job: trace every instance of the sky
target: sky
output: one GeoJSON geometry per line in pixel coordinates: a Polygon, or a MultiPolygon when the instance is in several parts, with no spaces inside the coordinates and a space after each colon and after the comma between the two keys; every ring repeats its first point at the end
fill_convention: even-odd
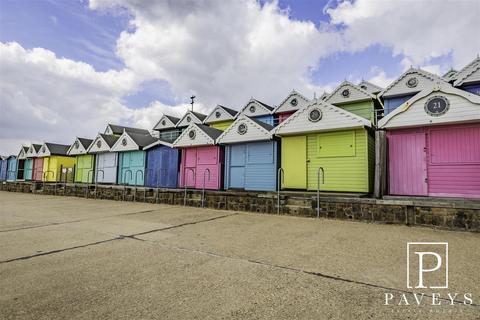
{"type": "Polygon", "coordinates": [[[17,154],[21,144],[49,142],[71,144],[76,137],[93,138],[108,122],[151,129],[163,113],[179,115],[185,112],[192,94],[196,95],[195,111],[207,113],[219,104],[238,110],[253,97],[273,106],[279,103],[294,89],[309,97],[331,91],[345,79],[356,83],[364,79],[385,87],[412,65],[440,75],[452,68],[460,69],[480,53],[480,0],[355,0],[332,0],[328,1],[300,0],[257,1],[253,0],[160,0],[156,1],[114,0],[0,0],[0,155],[17,154]]]}

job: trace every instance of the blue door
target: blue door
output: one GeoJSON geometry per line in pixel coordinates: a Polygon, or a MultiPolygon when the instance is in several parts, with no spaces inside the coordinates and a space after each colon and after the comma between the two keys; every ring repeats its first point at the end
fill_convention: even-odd
{"type": "Polygon", "coordinates": [[[163,146],[159,146],[148,151],[147,156],[147,186],[153,187],[170,188],[176,188],[178,181],[178,173],[179,167],[178,156],[179,152],[178,150],[163,146]]]}
{"type": "Polygon", "coordinates": [[[245,176],[246,154],[246,144],[240,144],[228,146],[229,157],[228,170],[229,183],[227,184],[228,188],[245,188],[245,176]]]}
{"type": "Polygon", "coordinates": [[[277,141],[266,141],[264,142],[255,142],[247,144],[246,172],[245,175],[245,190],[264,191],[272,191],[276,190],[277,160],[277,141]]]}
{"type": "Polygon", "coordinates": [[[2,161],[1,159],[0,170],[0,181],[2,181],[6,180],[7,174],[7,159],[3,159],[2,161]]]}
{"type": "Polygon", "coordinates": [[[8,159],[7,170],[7,179],[8,181],[12,181],[16,180],[17,162],[17,161],[16,157],[11,157],[8,159]]]}

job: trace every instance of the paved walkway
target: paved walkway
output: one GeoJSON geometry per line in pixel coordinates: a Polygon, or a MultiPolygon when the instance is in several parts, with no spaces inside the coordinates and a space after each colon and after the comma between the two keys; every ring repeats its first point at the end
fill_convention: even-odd
{"type": "Polygon", "coordinates": [[[0,319],[264,319],[472,319],[480,316],[480,234],[330,220],[265,215],[159,205],[0,192],[0,319]],[[406,243],[417,241],[446,241],[449,245],[449,289],[423,290],[427,294],[419,308],[406,284],[406,243]],[[439,292],[441,306],[431,306],[431,292],[439,292]],[[474,305],[463,306],[463,293],[472,293],[474,305]],[[393,293],[389,307],[384,305],[385,293],[393,293]],[[447,295],[459,292],[452,307],[447,295]],[[411,304],[398,306],[403,293],[411,304]]]}

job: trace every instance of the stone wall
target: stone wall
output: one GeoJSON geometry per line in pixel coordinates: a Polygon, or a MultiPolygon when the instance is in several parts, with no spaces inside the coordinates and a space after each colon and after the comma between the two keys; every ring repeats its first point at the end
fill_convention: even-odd
{"type": "MultiPolygon", "coordinates": [[[[444,229],[480,232],[480,201],[467,200],[420,198],[395,198],[379,200],[378,199],[321,195],[319,216],[323,218],[340,219],[369,222],[433,227],[444,229]]],[[[158,189],[126,187],[109,185],[103,185],[63,184],[31,182],[1,182],[0,191],[20,192],[62,196],[68,196],[125,201],[131,201],[177,205],[184,205],[185,194],[183,189],[158,189]]],[[[208,208],[273,214],[277,214],[277,194],[269,192],[258,192],[206,191],[203,206],[208,208]]],[[[285,215],[312,217],[317,217],[317,201],[315,193],[294,193],[282,192],[280,199],[280,214],[285,215]]],[[[202,190],[187,190],[186,206],[202,207],[202,190]]]]}

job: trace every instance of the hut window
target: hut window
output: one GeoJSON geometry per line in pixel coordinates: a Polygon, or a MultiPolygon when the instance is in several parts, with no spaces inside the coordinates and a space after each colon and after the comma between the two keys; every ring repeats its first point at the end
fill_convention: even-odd
{"type": "Polygon", "coordinates": [[[240,135],[244,135],[247,131],[247,129],[248,129],[246,124],[244,123],[242,123],[238,126],[237,131],[240,135]]]}
{"type": "Polygon", "coordinates": [[[406,84],[408,87],[413,88],[417,86],[418,84],[418,79],[416,77],[412,77],[410,78],[409,78],[406,84]]]}
{"type": "Polygon", "coordinates": [[[309,113],[308,117],[309,121],[314,122],[318,122],[322,117],[322,113],[320,109],[316,108],[313,108],[309,113]]]}
{"type": "Polygon", "coordinates": [[[350,96],[350,92],[349,89],[346,89],[342,91],[341,94],[344,98],[348,98],[350,96]]]}
{"type": "Polygon", "coordinates": [[[298,100],[295,98],[293,98],[290,102],[291,105],[293,106],[297,106],[298,104],[298,100]]]}
{"type": "Polygon", "coordinates": [[[126,146],[127,144],[127,139],[125,138],[123,138],[121,142],[122,146],[126,146]]]}
{"type": "Polygon", "coordinates": [[[440,116],[445,114],[449,109],[449,100],[442,96],[434,96],[429,98],[426,102],[424,106],[425,112],[431,116],[440,116]]]}
{"type": "Polygon", "coordinates": [[[350,157],[355,156],[355,131],[349,131],[347,132],[335,132],[318,134],[317,139],[317,157],[350,157]]]}
{"type": "Polygon", "coordinates": [[[221,112],[217,111],[215,114],[215,116],[216,118],[220,118],[221,116],[221,112]]]}
{"type": "Polygon", "coordinates": [[[102,143],[99,139],[96,144],[99,149],[100,147],[101,149],[102,143]]]}
{"type": "Polygon", "coordinates": [[[253,105],[252,104],[249,108],[249,111],[252,113],[254,113],[256,110],[255,106],[253,105]]]}
{"type": "Polygon", "coordinates": [[[194,130],[190,130],[192,131],[189,131],[188,135],[191,140],[195,139],[196,134],[194,130]]]}

